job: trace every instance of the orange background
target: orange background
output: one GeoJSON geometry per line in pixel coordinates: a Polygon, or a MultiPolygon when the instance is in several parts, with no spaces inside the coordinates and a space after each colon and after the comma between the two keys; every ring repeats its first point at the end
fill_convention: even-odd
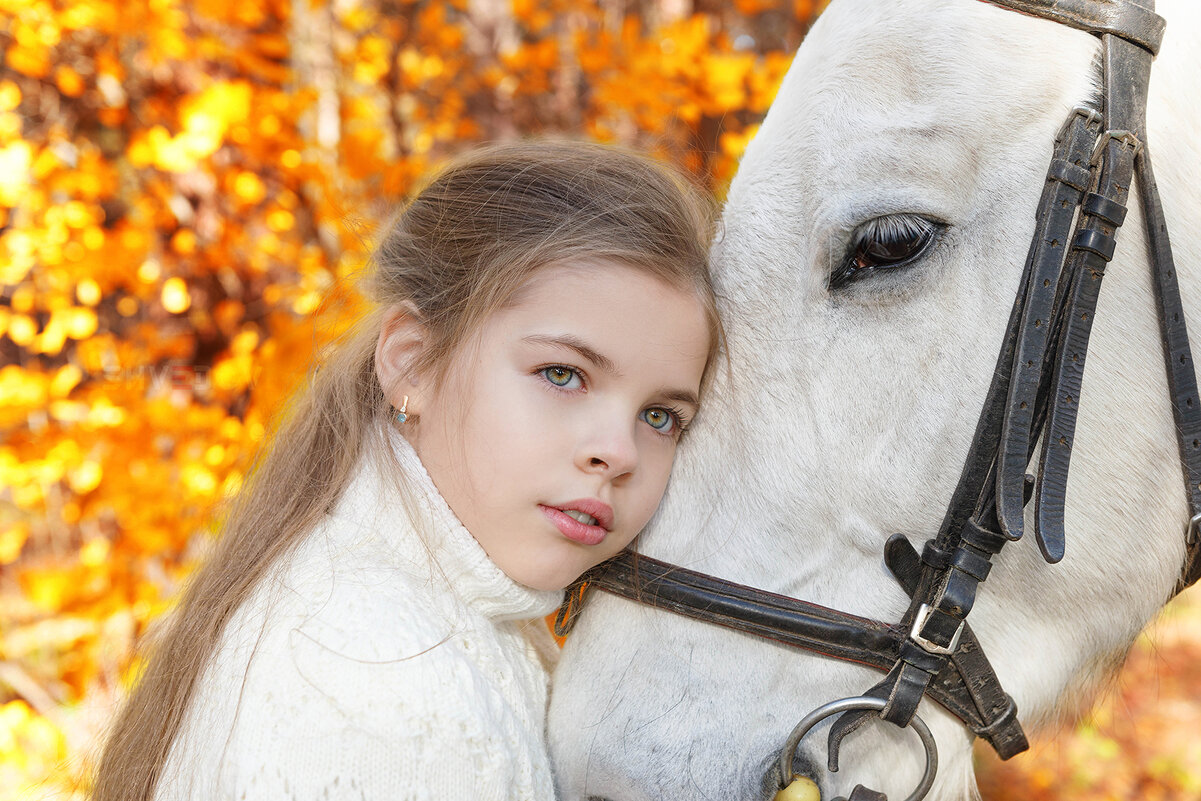
{"type": "MultiPolygon", "coordinates": [[[[0,0],[0,799],[81,795],[91,750],[136,667],[132,647],[162,613],[206,546],[271,419],[327,341],[360,307],[352,288],[378,223],[421,175],[450,154],[483,140],[556,133],[613,141],[656,152],[688,169],[720,196],[819,5],[815,0],[661,0],[412,2],[408,0],[0,0]]],[[[1186,598],[1142,641],[1099,712],[1002,767],[981,756],[986,799],[1181,799],[1201,796],[1198,699],[1201,607],[1186,598]]]]}

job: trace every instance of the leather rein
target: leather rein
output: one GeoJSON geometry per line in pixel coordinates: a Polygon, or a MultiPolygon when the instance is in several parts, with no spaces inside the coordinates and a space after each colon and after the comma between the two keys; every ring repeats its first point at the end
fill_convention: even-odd
{"type": "MultiPolygon", "coordinates": [[[[571,587],[556,619],[556,632],[564,636],[571,628],[590,589],[597,588],[628,599],[830,657],[875,667],[888,675],[865,694],[883,700],[883,708],[843,712],[829,736],[829,768],[837,771],[838,748],[844,736],[875,715],[900,726],[909,725],[923,696],[928,694],[1007,759],[1029,747],[1013,700],[1004,690],[966,620],[978,591],[1002,546],[1023,536],[1025,507],[1034,501],[1034,537],[1048,564],[1064,557],[1064,500],[1088,342],[1101,284],[1124,218],[1133,177],[1137,177],[1190,517],[1185,533],[1187,553],[1175,593],[1195,583],[1201,572],[1201,406],[1167,229],[1146,143],[1145,118],[1150,70],[1166,26],[1150,0],[983,0],[994,5],[1051,20],[1093,33],[1102,39],[1102,109],[1073,108],[1057,137],[1036,217],[1036,228],[997,362],[965,464],[938,534],[926,542],[920,556],[905,537],[895,533],[884,546],[884,561],[912,601],[898,624],[876,621],[706,575],[628,551],[591,570],[571,587]],[[1025,473],[1040,438],[1038,474],[1025,473]]],[[[850,798],[884,798],[859,786],[850,798]]],[[[791,777],[786,752],[783,782],[791,777]]]]}

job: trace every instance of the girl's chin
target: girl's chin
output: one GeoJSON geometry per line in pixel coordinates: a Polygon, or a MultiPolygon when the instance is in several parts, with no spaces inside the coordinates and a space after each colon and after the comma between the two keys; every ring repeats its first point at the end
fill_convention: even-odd
{"type": "Polygon", "coordinates": [[[582,564],[576,560],[559,559],[552,564],[538,565],[531,559],[512,566],[510,570],[501,565],[502,570],[514,581],[533,590],[544,591],[560,591],[571,585],[579,576],[599,562],[591,561],[582,564]]]}

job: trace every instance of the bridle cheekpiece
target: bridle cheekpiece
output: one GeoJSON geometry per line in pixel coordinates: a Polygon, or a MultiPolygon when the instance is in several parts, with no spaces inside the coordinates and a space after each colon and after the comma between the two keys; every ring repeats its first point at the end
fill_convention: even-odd
{"type": "MultiPolygon", "coordinates": [[[[829,703],[801,720],[780,755],[778,782],[783,787],[791,781],[795,747],[808,728],[827,715],[839,714],[829,733],[829,768],[836,771],[842,738],[873,717],[930,733],[915,715],[920,700],[928,694],[1006,759],[1028,748],[1013,699],[1004,691],[966,618],[1002,546],[1023,536],[1026,506],[1034,502],[1034,537],[1047,563],[1063,558],[1065,497],[1087,347],[1102,282],[1127,210],[1129,191],[1136,177],[1151,262],[1164,355],[1189,508],[1185,560],[1176,588],[1177,593],[1201,577],[1201,406],[1167,228],[1146,142],[1145,118],[1150,70],[1166,25],[1149,0],[982,0],[994,5],[1086,30],[1102,39],[1102,108],[1073,108],[1057,136],[1036,216],[1037,223],[992,380],[962,472],[939,531],[918,553],[904,536],[895,533],[884,545],[884,561],[912,601],[899,623],[883,623],[727,581],[626,551],[587,573],[569,591],[556,621],[556,633],[567,634],[591,588],[837,659],[860,663],[886,672],[886,677],[859,697],[829,703]],[[1037,474],[1025,472],[1041,440],[1037,474]]],[[[929,788],[937,761],[932,738],[926,739],[928,779],[906,801],[919,801],[929,788]]],[[[858,785],[848,801],[884,801],[884,795],[858,785]]]]}

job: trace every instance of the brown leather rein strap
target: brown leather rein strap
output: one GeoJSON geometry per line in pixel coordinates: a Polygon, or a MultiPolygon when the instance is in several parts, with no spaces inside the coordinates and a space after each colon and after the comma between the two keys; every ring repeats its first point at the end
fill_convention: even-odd
{"type": "MultiPolygon", "coordinates": [[[[1173,595],[1201,580],[1201,406],[1191,348],[1168,235],[1166,219],[1153,172],[1144,123],[1151,63],[1160,46],[1167,23],[1154,12],[1154,0],[983,0],[994,5],[1062,23],[1100,36],[1103,40],[1106,132],[1129,132],[1134,143],[1134,162],[1154,284],[1164,357],[1177,433],[1189,516],[1185,531],[1186,557],[1173,595]]],[[[1022,531],[1019,499],[1024,467],[1017,465],[1019,435],[1006,438],[1008,466],[1002,456],[998,492],[1001,526],[1012,539],[1022,531]]],[[[1070,429],[1066,447],[1060,443],[1062,431],[1052,428],[1049,450],[1045,451],[1039,476],[1047,474],[1047,460],[1066,462],[1050,472],[1050,479],[1059,484],[1045,496],[1052,500],[1050,506],[1039,504],[1039,545],[1044,544],[1041,528],[1061,530],[1063,496],[1066,491],[1067,459],[1070,455],[1070,429]]],[[[1070,385],[1056,399],[1078,394],[1083,370],[1083,357],[1071,371],[1070,385]]],[[[1125,215],[1124,198],[1120,209],[1114,207],[1115,220],[1101,219],[1113,228],[1105,238],[1110,241],[1125,215]]],[[[1074,428],[1075,408],[1069,401],[1062,408],[1070,410],[1070,428],[1074,428]]],[[[1083,339],[1086,347],[1089,322],[1085,321],[1083,339]]],[[[1086,206],[1085,212],[1097,213],[1099,206],[1086,206]]],[[[1016,411],[1011,406],[1006,424],[1016,411]]],[[[1091,292],[1099,289],[1099,275],[1091,292]]]]}
{"type": "Polygon", "coordinates": [[[1165,20],[1154,12],[1153,2],[1144,6],[1130,0],[984,0],[995,5],[1053,21],[1097,35],[1111,34],[1130,41],[1146,49],[1153,55],[1158,53],[1165,28],[1165,20]]]}
{"type": "MultiPolygon", "coordinates": [[[[808,602],[735,583],[627,551],[586,573],[569,591],[555,621],[555,632],[564,637],[571,629],[589,591],[595,589],[701,621],[793,647],[887,671],[893,667],[906,645],[908,632],[899,626],[852,615],[808,602]]],[[[1016,707],[1006,694],[990,695],[990,689],[1000,687],[970,628],[966,626],[951,662],[940,667],[928,693],[1007,758],[1027,748],[1024,736],[1016,722],[1016,707]],[[982,708],[991,712],[986,718],[980,714],[982,708]]],[[[897,534],[887,543],[888,562],[910,591],[916,588],[921,566],[919,557],[907,540],[897,534]]]]}
{"type": "Polygon", "coordinates": [[[1150,156],[1145,144],[1136,162],[1136,173],[1152,259],[1161,336],[1178,438],[1179,451],[1184,470],[1185,488],[1189,504],[1189,521],[1186,532],[1186,560],[1174,592],[1178,594],[1201,579],[1201,438],[1201,403],[1198,399],[1197,380],[1167,230],[1166,220],[1152,169],[1150,156]]]}
{"type": "MultiPolygon", "coordinates": [[[[1023,534],[1025,508],[1034,498],[1036,541],[1047,562],[1059,562],[1065,551],[1063,520],[1068,473],[1089,336],[1103,278],[1125,216],[1131,182],[1137,176],[1156,288],[1159,318],[1188,497],[1187,553],[1176,592],[1201,577],[1201,405],[1164,216],[1146,147],[1145,114],[1151,62],[1165,28],[1149,0],[985,0],[993,4],[1061,22],[1102,36],[1104,113],[1085,107],[1073,110],[1058,135],[1037,213],[1036,228],[992,379],[962,473],[937,536],[927,541],[920,557],[903,535],[892,535],[885,547],[885,561],[912,601],[900,624],[885,624],[702,574],[626,552],[586,573],[570,590],[555,625],[559,635],[569,632],[589,587],[806,650],[888,671],[886,677],[865,694],[887,699],[878,716],[903,727],[912,719],[922,698],[929,694],[1007,759],[1028,747],[1013,702],[1003,689],[965,620],[997,552],[1023,534]],[[1025,473],[1039,441],[1042,445],[1037,478],[1025,473]]],[[[845,712],[830,729],[829,766],[836,771],[841,740],[876,712],[845,712]]]]}

